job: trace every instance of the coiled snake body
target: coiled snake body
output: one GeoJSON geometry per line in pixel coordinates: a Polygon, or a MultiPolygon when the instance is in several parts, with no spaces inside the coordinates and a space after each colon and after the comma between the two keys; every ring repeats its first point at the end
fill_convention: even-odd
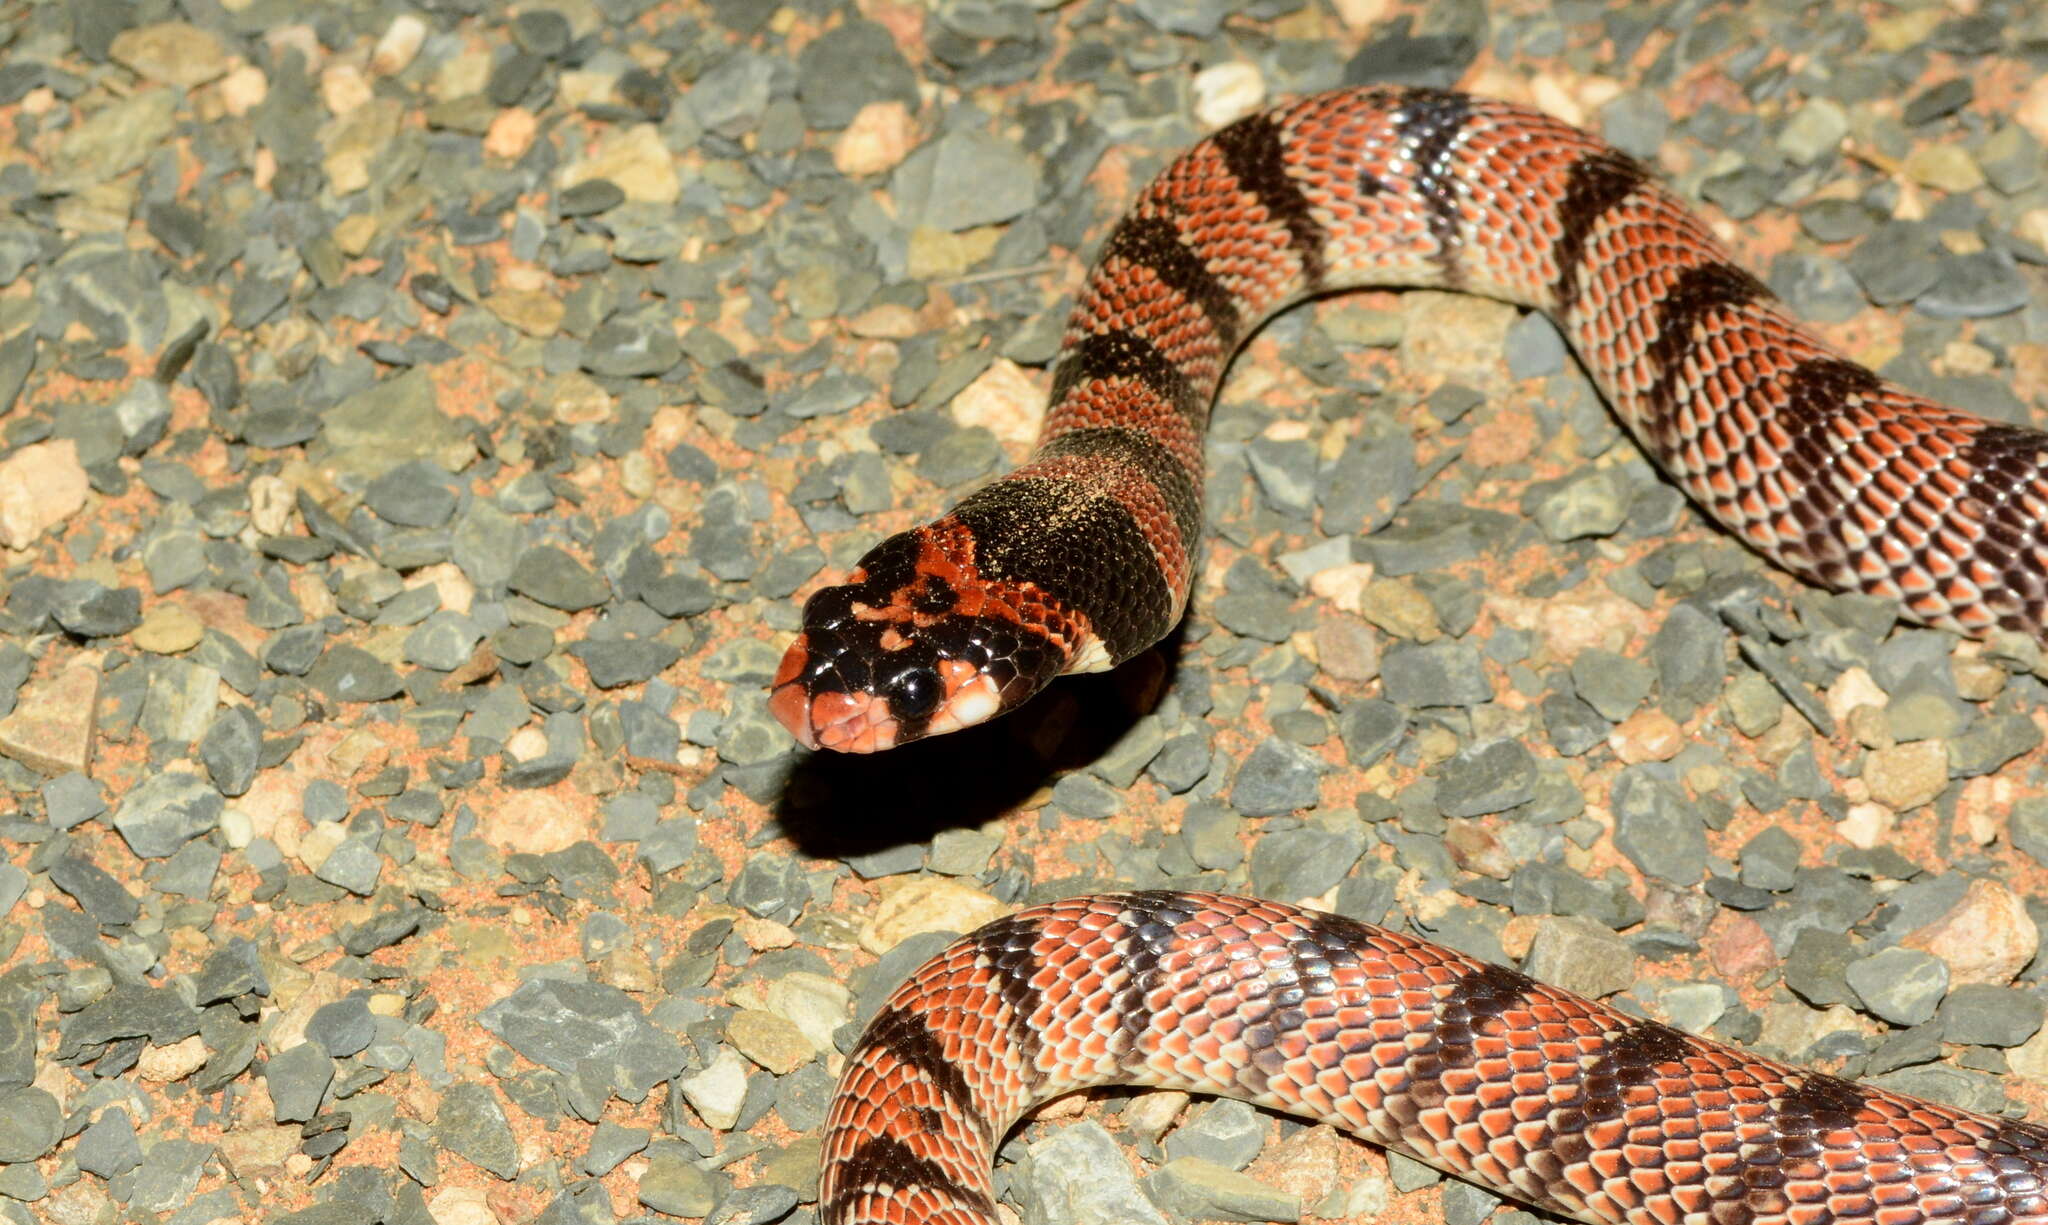
{"type": "MultiPolygon", "coordinates": [[[[1318,95],[1222,129],[1171,164],[1113,231],[1081,291],[1064,342],[1040,443],[1030,463],[868,553],[847,584],[817,592],[776,678],[770,708],[807,746],[866,752],[978,722],[1020,703],[1059,673],[1112,667],[1165,635],[1186,607],[1200,522],[1201,442],[1210,401],[1236,344],[1265,316],[1308,293],[1364,284],[1456,288],[1545,309],[1642,446],[1717,522],[1783,567],[1817,584],[1890,597],[1914,620],[1978,634],[2000,626],[2048,641],[2048,436],[1930,403],[1832,352],[1788,317],[1760,281],[1730,263],[1705,226],[1631,158],[1528,108],[1437,91],[1371,88],[1318,95]]],[[[1091,1084],[1136,1083],[1218,1092],[1333,1123],[1518,1198],[1583,1220],[1641,1225],[1990,1225],[2047,1220],[2048,1132],[1815,1075],[1626,1015],[1422,941],[1282,905],[1209,895],[1151,893],[1077,898],[1019,914],[968,936],[911,977],[883,1009],[852,1056],[828,1122],[820,1209],[829,1225],[993,1222],[989,1158],[1011,1121],[1042,1097],[1091,1084]]]]}
{"type": "Polygon", "coordinates": [[[849,1061],[827,1120],[819,1204],[824,1225],[994,1225],[990,1158],[1010,1124],[1036,1101],[1089,1085],[1136,1084],[1226,1095],[1332,1124],[1513,1197],[1595,1225],[2020,1225],[2048,1220],[2048,1131],[1811,1073],[1611,1009],[1410,936],[1286,905],[1210,894],[1150,892],[1074,898],[1021,912],[964,937],[912,975],[877,1014],[849,1061]]]}

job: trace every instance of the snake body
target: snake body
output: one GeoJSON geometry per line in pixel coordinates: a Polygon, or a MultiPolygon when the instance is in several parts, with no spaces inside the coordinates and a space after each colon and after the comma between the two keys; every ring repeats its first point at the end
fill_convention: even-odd
{"type": "MultiPolygon", "coordinates": [[[[774,683],[770,708],[807,746],[866,752],[981,721],[1024,700],[1059,673],[1111,667],[1159,639],[1185,610],[1200,526],[1202,437],[1210,401],[1235,347],[1267,315],[1306,294],[1362,284],[1465,289],[1546,310],[1640,444],[1718,523],[1781,566],[1816,584],[1889,597],[1912,619],[1977,635],[2001,627],[2048,641],[2048,436],[1930,403],[1831,351],[1787,315],[1762,283],[1730,262],[1707,228],[1632,159],[1543,113],[1442,91],[1372,88],[1317,95],[1221,129],[1164,170],[1113,231],[1076,300],[1038,449],[1026,465],[868,553],[846,583],[816,593],[774,683]]],[[[850,1057],[827,1123],[820,1200],[826,1225],[985,1225],[997,1219],[989,1160],[1010,1124],[1038,1100],[1092,1084],[1140,1084],[1224,1094],[1336,1125],[1514,1197],[1596,1225],[2008,1225],[2048,1221],[2048,1131],[1819,1075],[1628,1015],[1418,939],[1287,905],[1204,894],[1153,892],[1082,897],[1024,911],[962,938],[895,991],[850,1057]]]]}
{"type": "Polygon", "coordinates": [[[1979,418],[1910,393],[1829,349],[1788,315],[1763,283],[1731,262],[1706,226],[1634,160],[1571,126],[1527,107],[1430,89],[1365,88],[1326,93],[1238,121],[1197,144],[1160,173],[1110,235],[1076,299],[1035,455],[930,523],[887,538],[864,557],[847,583],[817,591],[775,679],[770,708],[806,746],[865,752],[979,722],[1022,702],[1059,673],[1110,668],[1159,640],[1184,612],[1201,518],[1201,449],[1210,402],[1237,344],[1265,317],[1307,294],[1363,285],[1455,288],[1545,310],[1644,450],[1718,523],[1782,567],[1818,585],[1888,597],[1911,619],[1976,635],[2002,627],[2048,642],[2048,434],[1979,418]]]}
{"type": "Polygon", "coordinates": [[[820,1204],[823,1225],[994,1225],[991,1157],[1010,1125],[1037,1102],[1078,1088],[1121,1083],[1226,1095],[1338,1127],[1524,1202],[1594,1225],[2018,1225],[2048,1220],[2048,1129],[1953,1108],[1814,1073],[1624,1013],[1409,935],[1283,904],[1210,894],[1158,891],[1078,897],[1022,911],[963,937],[912,975],[885,1003],[850,1056],[826,1125],[820,1204]]]}

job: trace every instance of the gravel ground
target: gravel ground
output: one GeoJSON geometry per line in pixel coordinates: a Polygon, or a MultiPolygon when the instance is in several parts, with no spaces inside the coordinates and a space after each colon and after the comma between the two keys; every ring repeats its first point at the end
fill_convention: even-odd
{"type": "MultiPolygon", "coordinates": [[[[1357,294],[1291,312],[1250,344],[1220,402],[1210,450],[1212,532],[1192,618],[1170,643],[1113,675],[1066,682],[1014,719],[868,761],[807,758],[764,712],[764,687],[811,588],[1025,452],[1082,260],[1145,177],[1204,130],[1265,98],[1367,79],[1447,83],[1542,103],[1659,165],[1794,306],[1862,360],[1931,395],[2041,428],[2048,389],[2048,12],[2022,2],[1841,11],[1797,3],[1382,3],[1377,0],[562,3],[75,0],[0,9],[0,706],[0,1217],[24,1224],[810,1222],[819,1126],[840,1056],[891,984],[954,932],[1022,903],[1112,884],[1203,886],[1300,901],[1411,929],[1687,1029],[1989,1111],[2048,1104],[2038,923],[2048,919],[2048,685],[2038,649],[1899,627],[1886,607],[1803,589],[1704,524],[1625,440],[1546,320],[1452,294],[1357,294]]],[[[1115,1091],[1051,1107],[1006,1146],[998,1186],[1032,1225],[1364,1217],[1475,1225],[1500,1202],[1413,1164],[1236,1104],[1115,1091]]]]}

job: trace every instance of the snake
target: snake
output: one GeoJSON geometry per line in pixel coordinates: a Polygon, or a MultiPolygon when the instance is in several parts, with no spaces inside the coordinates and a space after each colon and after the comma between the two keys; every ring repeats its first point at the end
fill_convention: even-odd
{"type": "Polygon", "coordinates": [[[1644,452],[1720,526],[1787,571],[1820,587],[1884,597],[1910,620],[1981,637],[2000,628],[2048,643],[2048,434],[1962,412],[1912,393],[1831,349],[1791,316],[1764,283],[1734,263],[1708,226],[1637,160],[1550,115],[1512,103],[1431,89],[1365,87],[1317,94],[1223,127],[1169,164],[1114,227],[1078,292],[1056,362],[1040,437],[1030,459],[929,522],[885,539],[860,558],[846,582],[815,591],[770,686],[769,709],[805,747],[867,753],[974,725],[1016,708],[1060,674],[1106,670],[1149,648],[1177,624],[1190,598],[1202,508],[1202,445],[1210,406],[1233,351],[1267,316],[1308,295],[1370,285],[1464,290],[1545,311],[1644,452]]]}
{"type": "MultiPolygon", "coordinates": [[[[1188,605],[1201,520],[1203,438],[1210,406],[1232,354],[1265,318],[1306,296],[1367,285],[1465,290],[1545,312],[1642,449],[1720,527],[1793,575],[1820,587],[1884,597],[1912,621],[1982,637],[2000,629],[2048,643],[2048,435],[1929,401],[1843,356],[1803,327],[1644,164],[1555,117],[1514,103],[1428,88],[1359,87],[1312,95],[1224,126],[1170,163],[1114,227],[1082,283],[1056,360],[1041,438],[1027,463],[865,554],[844,582],[815,591],[769,689],[769,709],[806,748],[869,753],[984,722],[1025,702],[1058,675],[1112,668],[1168,634],[1188,605]]],[[[1039,1100],[1095,1084],[1145,1085],[1226,1095],[1337,1126],[1514,1198],[1595,1225],[1992,1225],[2048,1221],[2048,1130],[1836,1079],[1645,1020],[1402,933],[1276,902],[1158,890],[1087,896],[1027,909],[968,934],[920,968],[883,1004],[850,1055],[826,1121],[819,1203],[825,1225],[983,1225],[997,1220],[991,1156],[1012,1123],[1039,1100]]]]}
{"type": "Polygon", "coordinates": [[[1504,1195],[1594,1225],[2029,1225],[2048,1219],[2048,1130],[1822,1075],[1625,1013],[1410,935],[1278,902],[1190,892],[1149,891],[1077,897],[1023,910],[963,936],[911,975],[883,1004],[850,1054],[825,1122],[818,1204],[823,1225],[995,1225],[991,1157],[1013,1121],[1041,1100],[1094,1085],[1136,1085],[1227,1096],[1336,1126],[1504,1195]]]}

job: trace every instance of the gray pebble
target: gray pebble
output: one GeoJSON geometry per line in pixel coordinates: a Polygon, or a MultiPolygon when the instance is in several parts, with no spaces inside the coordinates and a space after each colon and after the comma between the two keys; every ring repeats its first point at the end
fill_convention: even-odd
{"type": "Polygon", "coordinates": [[[1557,752],[1564,757],[1577,756],[1606,741],[1612,726],[1598,711],[1575,695],[1564,693],[1549,693],[1539,705],[1546,733],[1557,752]]]}
{"type": "Polygon", "coordinates": [[[221,795],[196,774],[173,770],[148,776],[124,795],[113,822],[132,852],[145,859],[166,858],[187,842],[214,830],[225,804],[221,795]]]}
{"type": "Polygon", "coordinates": [[[140,914],[140,903],[114,877],[86,859],[70,853],[48,863],[46,870],[52,883],[79,904],[80,908],[104,929],[124,927],[135,922],[140,914]]]}
{"type": "Polygon", "coordinates": [[[1389,649],[1382,659],[1383,688],[1389,700],[1406,707],[1469,706],[1486,702],[1493,696],[1481,654],[1471,646],[1455,642],[1440,642],[1424,645],[1403,644],[1389,649]]]}
{"type": "Polygon", "coordinates": [[[249,790],[259,764],[259,754],[262,747],[262,729],[255,715],[248,707],[236,705],[220,711],[200,741],[199,752],[213,786],[224,796],[240,796],[249,790]]]}
{"type": "Polygon", "coordinates": [[[1258,745],[1244,762],[1231,784],[1230,803],[1241,814],[1251,817],[1269,817],[1313,807],[1318,802],[1323,761],[1319,756],[1300,746],[1276,737],[1269,737],[1258,745]]]}
{"type": "Polygon", "coordinates": [[[1649,695],[1655,676],[1654,670],[1646,664],[1600,648],[1590,648],[1579,653],[1572,663],[1572,679],[1577,695],[1611,723],[1620,723],[1633,713],[1649,695]]]}
{"type": "Polygon", "coordinates": [[[1022,1191],[1029,1218],[1047,1225],[1168,1225],[1167,1219],[1140,1189],[1119,1146],[1099,1124],[1086,1121],[1066,1126],[1030,1146],[1030,1157],[1022,1191]]]}
{"type": "Polygon", "coordinates": [[[10,1164],[36,1161],[54,1148],[63,1134],[63,1114],[55,1098],[40,1088],[20,1087],[0,1093],[0,1161],[10,1164]]]}
{"type": "Polygon", "coordinates": [[[557,547],[544,545],[531,548],[522,553],[513,569],[510,581],[511,589],[547,607],[573,612],[596,606],[610,597],[610,585],[574,556],[557,547]]]}
{"type": "Polygon", "coordinates": [[[338,703],[362,703],[382,701],[397,696],[403,689],[401,679],[392,667],[360,647],[338,643],[327,647],[306,675],[307,683],[331,701],[338,703]]]}
{"type": "Polygon", "coordinates": [[[103,1178],[111,1178],[131,1171],[142,1163],[142,1153],[131,1118],[124,1107],[111,1107],[79,1135],[75,1150],[76,1161],[80,1169],[103,1178]]]}
{"type": "Polygon", "coordinates": [[[274,1118],[281,1123],[303,1123],[319,1113],[320,1105],[334,1077],[334,1061],[318,1043],[306,1040],[268,1058],[264,1066],[264,1077],[273,1104],[274,1118]]]}
{"type": "Polygon", "coordinates": [[[1860,959],[1848,965],[1845,976],[1870,1013],[1894,1025],[1916,1026],[1933,1018],[1949,986],[1947,965],[1931,954],[1915,949],[1893,946],[1860,959]]]}
{"type": "Polygon", "coordinates": [[[1474,817],[1505,811],[1533,799],[1538,775],[1535,758],[1519,741],[1502,739],[1461,751],[1443,764],[1439,776],[1435,802],[1444,816],[1457,818],[1474,817]]]}
{"type": "Polygon", "coordinates": [[[2037,995],[2027,991],[1991,984],[1962,984],[1952,988],[1940,1004],[1939,1012],[1943,1041],[1954,1044],[1990,1046],[2003,1048],[2021,1045],[2039,1031],[2044,1019],[2044,1001],[2037,995]]]}
{"type": "Polygon", "coordinates": [[[1260,896],[1286,898],[1320,896],[1344,878],[1365,848],[1363,828],[1325,829],[1310,825],[1265,833],[1254,845],[1250,862],[1251,891],[1260,896]]]}
{"type": "Polygon", "coordinates": [[[1704,874],[1707,851],[1705,824],[1678,787],[1642,765],[1625,768],[1612,788],[1611,803],[1616,819],[1614,845],[1642,871],[1681,886],[1696,885],[1704,874]]]}
{"type": "Polygon", "coordinates": [[[750,1186],[736,1189],[722,1199],[705,1219],[704,1225],[769,1225],[789,1215],[800,1200],[797,1191],[790,1187],[772,1183],[757,1183],[750,1186]]]}
{"type": "Polygon", "coordinates": [[[483,1083],[463,1082],[451,1086],[442,1096],[433,1126],[435,1138],[442,1147],[503,1180],[513,1179],[519,1171],[518,1145],[504,1112],[491,1088],[483,1083]]]}
{"type": "Polygon", "coordinates": [[[360,995],[352,995],[317,1008],[307,1023],[305,1033],[308,1040],[317,1044],[333,1058],[345,1058],[359,1053],[369,1046],[376,1033],[376,1020],[369,1011],[367,999],[360,995]]]}
{"type": "Polygon", "coordinates": [[[1537,311],[1529,311],[1519,317],[1507,332],[1505,354],[1512,377],[1519,379],[1543,377],[1556,373],[1564,368],[1569,351],[1561,334],[1547,316],[1537,311]]]}

